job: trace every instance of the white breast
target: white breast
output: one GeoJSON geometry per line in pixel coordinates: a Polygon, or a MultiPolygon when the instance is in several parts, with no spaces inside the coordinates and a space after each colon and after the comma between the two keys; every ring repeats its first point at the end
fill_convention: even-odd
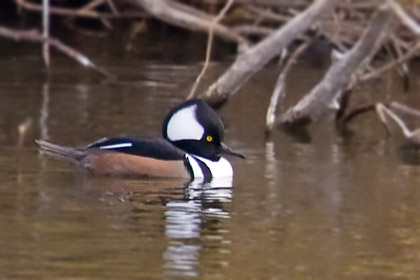
{"type": "Polygon", "coordinates": [[[193,155],[187,155],[187,159],[189,162],[193,172],[194,178],[203,178],[204,174],[200,167],[199,163],[196,161],[198,160],[202,161],[209,169],[211,173],[213,178],[228,177],[232,177],[233,175],[233,169],[230,163],[226,159],[222,157],[217,161],[212,161],[208,159],[201,157],[193,155]]]}

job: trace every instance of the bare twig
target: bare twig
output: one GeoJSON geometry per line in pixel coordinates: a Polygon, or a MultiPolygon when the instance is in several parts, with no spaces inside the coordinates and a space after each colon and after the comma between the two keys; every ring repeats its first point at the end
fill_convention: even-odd
{"type": "Polygon", "coordinates": [[[207,41],[206,53],[205,62],[203,67],[200,73],[197,77],[189,94],[187,97],[187,100],[193,98],[193,97],[198,86],[208,67],[211,55],[212,45],[213,41],[214,29],[215,25],[223,18],[228,10],[232,5],[234,1],[235,0],[229,0],[220,12],[217,17],[213,19],[209,28],[208,40],[207,41]]]}
{"type": "MultiPolygon", "coordinates": [[[[97,8],[105,4],[106,4],[106,0],[94,0],[90,2],[89,2],[78,10],[81,12],[92,11],[97,8]]],[[[112,27],[111,23],[107,20],[104,18],[100,18],[99,20],[101,21],[106,28],[111,29],[112,27]]],[[[113,13],[115,14],[114,11],[113,13]]]]}
{"type": "Polygon", "coordinates": [[[416,117],[420,117],[420,110],[413,108],[395,101],[394,101],[388,106],[395,111],[399,111],[405,114],[407,114],[416,117]]]}
{"type": "MultiPolygon", "coordinates": [[[[43,0],[43,12],[42,16],[43,20],[43,37],[45,38],[49,38],[49,0],[43,0]]],[[[43,44],[43,57],[44,61],[47,71],[49,71],[50,67],[50,58],[49,43],[50,42],[46,41],[43,44]]]]}
{"type": "Polygon", "coordinates": [[[18,41],[25,41],[37,43],[43,43],[47,42],[51,46],[75,60],[85,67],[90,68],[94,70],[110,80],[115,80],[115,77],[108,73],[107,71],[93,63],[90,59],[78,51],[64,44],[60,41],[56,39],[42,36],[38,31],[34,30],[28,31],[14,30],[4,27],[0,26],[0,36],[18,41]]]}
{"type": "MultiPolygon", "coordinates": [[[[397,39],[396,36],[391,36],[390,39],[390,44],[392,44],[396,54],[396,58],[398,59],[402,57],[404,53],[404,52],[400,43],[399,45],[398,37],[397,39]]],[[[403,79],[403,80],[407,81],[409,80],[410,70],[409,66],[406,61],[405,61],[401,63],[398,68],[400,74],[403,79]]]]}
{"type": "Polygon", "coordinates": [[[278,14],[269,9],[263,9],[259,7],[255,6],[246,6],[246,9],[251,12],[256,14],[266,19],[276,21],[282,23],[289,21],[292,17],[290,16],[286,16],[282,14],[278,14]]]}
{"type": "Polygon", "coordinates": [[[261,37],[264,37],[271,34],[275,31],[275,29],[268,27],[257,26],[251,25],[239,25],[232,28],[234,30],[240,34],[245,35],[253,35],[253,36],[257,35],[261,37]]]}
{"type": "Polygon", "coordinates": [[[275,88],[271,97],[269,106],[267,110],[266,119],[266,131],[265,129],[266,134],[271,133],[275,122],[277,104],[279,99],[284,92],[285,85],[287,76],[290,71],[295,63],[300,54],[308,47],[309,43],[307,42],[297,48],[294,52],[290,57],[287,63],[281,72],[277,80],[275,88]]]}
{"type": "Polygon", "coordinates": [[[111,10],[115,15],[119,15],[120,13],[116,6],[115,5],[113,0],[106,0],[108,4],[108,5],[111,10]]]}
{"type": "Polygon", "coordinates": [[[401,130],[404,136],[409,143],[418,146],[420,146],[420,128],[413,131],[408,128],[408,127],[402,119],[392,111],[385,106],[381,103],[376,104],[376,111],[379,117],[379,118],[384,125],[390,134],[391,133],[392,133],[387,120],[386,116],[389,116],[398,126],[401,130]]]}
{"type": "Polygon", "coordinates": [[[99,6],[103,5],[105,2],[105,0],[95,0],[91,2],[88,2],[86,5],[79,9],[79,11],[83,12],[93,10],[99,6]]]}
{"type": "Polygon", "coordinates": [[[376,78],[380,76],[384,73],[407,61],[417,55],[420,49],[420,41],[419,41],[408,51],[403,55],[397,59],[392,61],[391,62],[364,75],[359,79],[359,81],[364,82],[371,79],[376,78]]]}
{"type": "MultiPolygon", "coordinates": [[[[144,18],[144,14],[139,12],[129,13],[121,13],[117,14],[113,13],[100,13],[93,10],[86,10],[66,8],[56,7],[49,7],[50,14],[62,16],[81,17],[87,18],[102,19],[135,19],[144,18]]],[[[26,10],[36,12],[42,12],[43,10],[42,6],[38,4],[28,2],[25,0],[14,0],[17,6],[26,10]]]]}

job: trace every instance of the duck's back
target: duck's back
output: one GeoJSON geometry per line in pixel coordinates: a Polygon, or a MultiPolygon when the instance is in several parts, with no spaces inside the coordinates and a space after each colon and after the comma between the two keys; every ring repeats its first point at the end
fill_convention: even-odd
{"type": "Polygon", "coordinates": [[[41,148],[41,152],[52,157],[68,161],[87,169],[96,174],[139,176],[164,177],[178,177],[187,178],[191,177],[185,163],[185,152],[163,139],[157,138],[139,138],[117,137],[115,138],[104,138],[86,146],[75,148],[65,147],[42,141],[37,142],[41,148]]]}

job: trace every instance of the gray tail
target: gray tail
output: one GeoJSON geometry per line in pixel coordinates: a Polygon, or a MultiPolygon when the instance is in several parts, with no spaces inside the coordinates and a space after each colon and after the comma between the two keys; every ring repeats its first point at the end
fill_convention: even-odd
{"type": "Polygon", "coordinates": [[[57,159],[66,161],[71,163],[76,164],[80,163],[81,160],[86,157],[87,153],[83,151],[76,148],[68,147],[66,147],[54,144],[41,140],[35,140],[35,142],[39,145],[40,149],[39,150],[40,154],[48,156],[57,159]]]}

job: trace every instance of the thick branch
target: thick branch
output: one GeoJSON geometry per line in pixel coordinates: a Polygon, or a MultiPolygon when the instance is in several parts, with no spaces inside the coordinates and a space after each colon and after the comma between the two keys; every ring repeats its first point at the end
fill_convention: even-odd
{"type": "Polygon", "coordinates": [[[280,117],[277,122],[283,125],[306,125],[317,119],[329,107],[342,91],[346,89],[352,80],[352,76],[366,60],[374,49],[377,42],[380,41],[381,36],[386,28],[391,15],[390,10],[386,7],[381,7],[375,15],[370,25],[359,40],[352,49],[341,58],[334,62],[320,83],[307,95],[302,99],[293,107],[280,117]]]}
{"type": "Polygon", "coordinates": [[[337,0],[317,0],[308,9],[301,13],[291,20],[281,28],[250,49],[239,55],[234,63],[215,83],[210,86],[205,95],[213,103],[218,103],[227,100],[231,95],[235,94],[244,83],[253,75],[263,67],[293,41],[305,31],[313,26],[317,21],[330,12],[339,1],[337,0]]]}

